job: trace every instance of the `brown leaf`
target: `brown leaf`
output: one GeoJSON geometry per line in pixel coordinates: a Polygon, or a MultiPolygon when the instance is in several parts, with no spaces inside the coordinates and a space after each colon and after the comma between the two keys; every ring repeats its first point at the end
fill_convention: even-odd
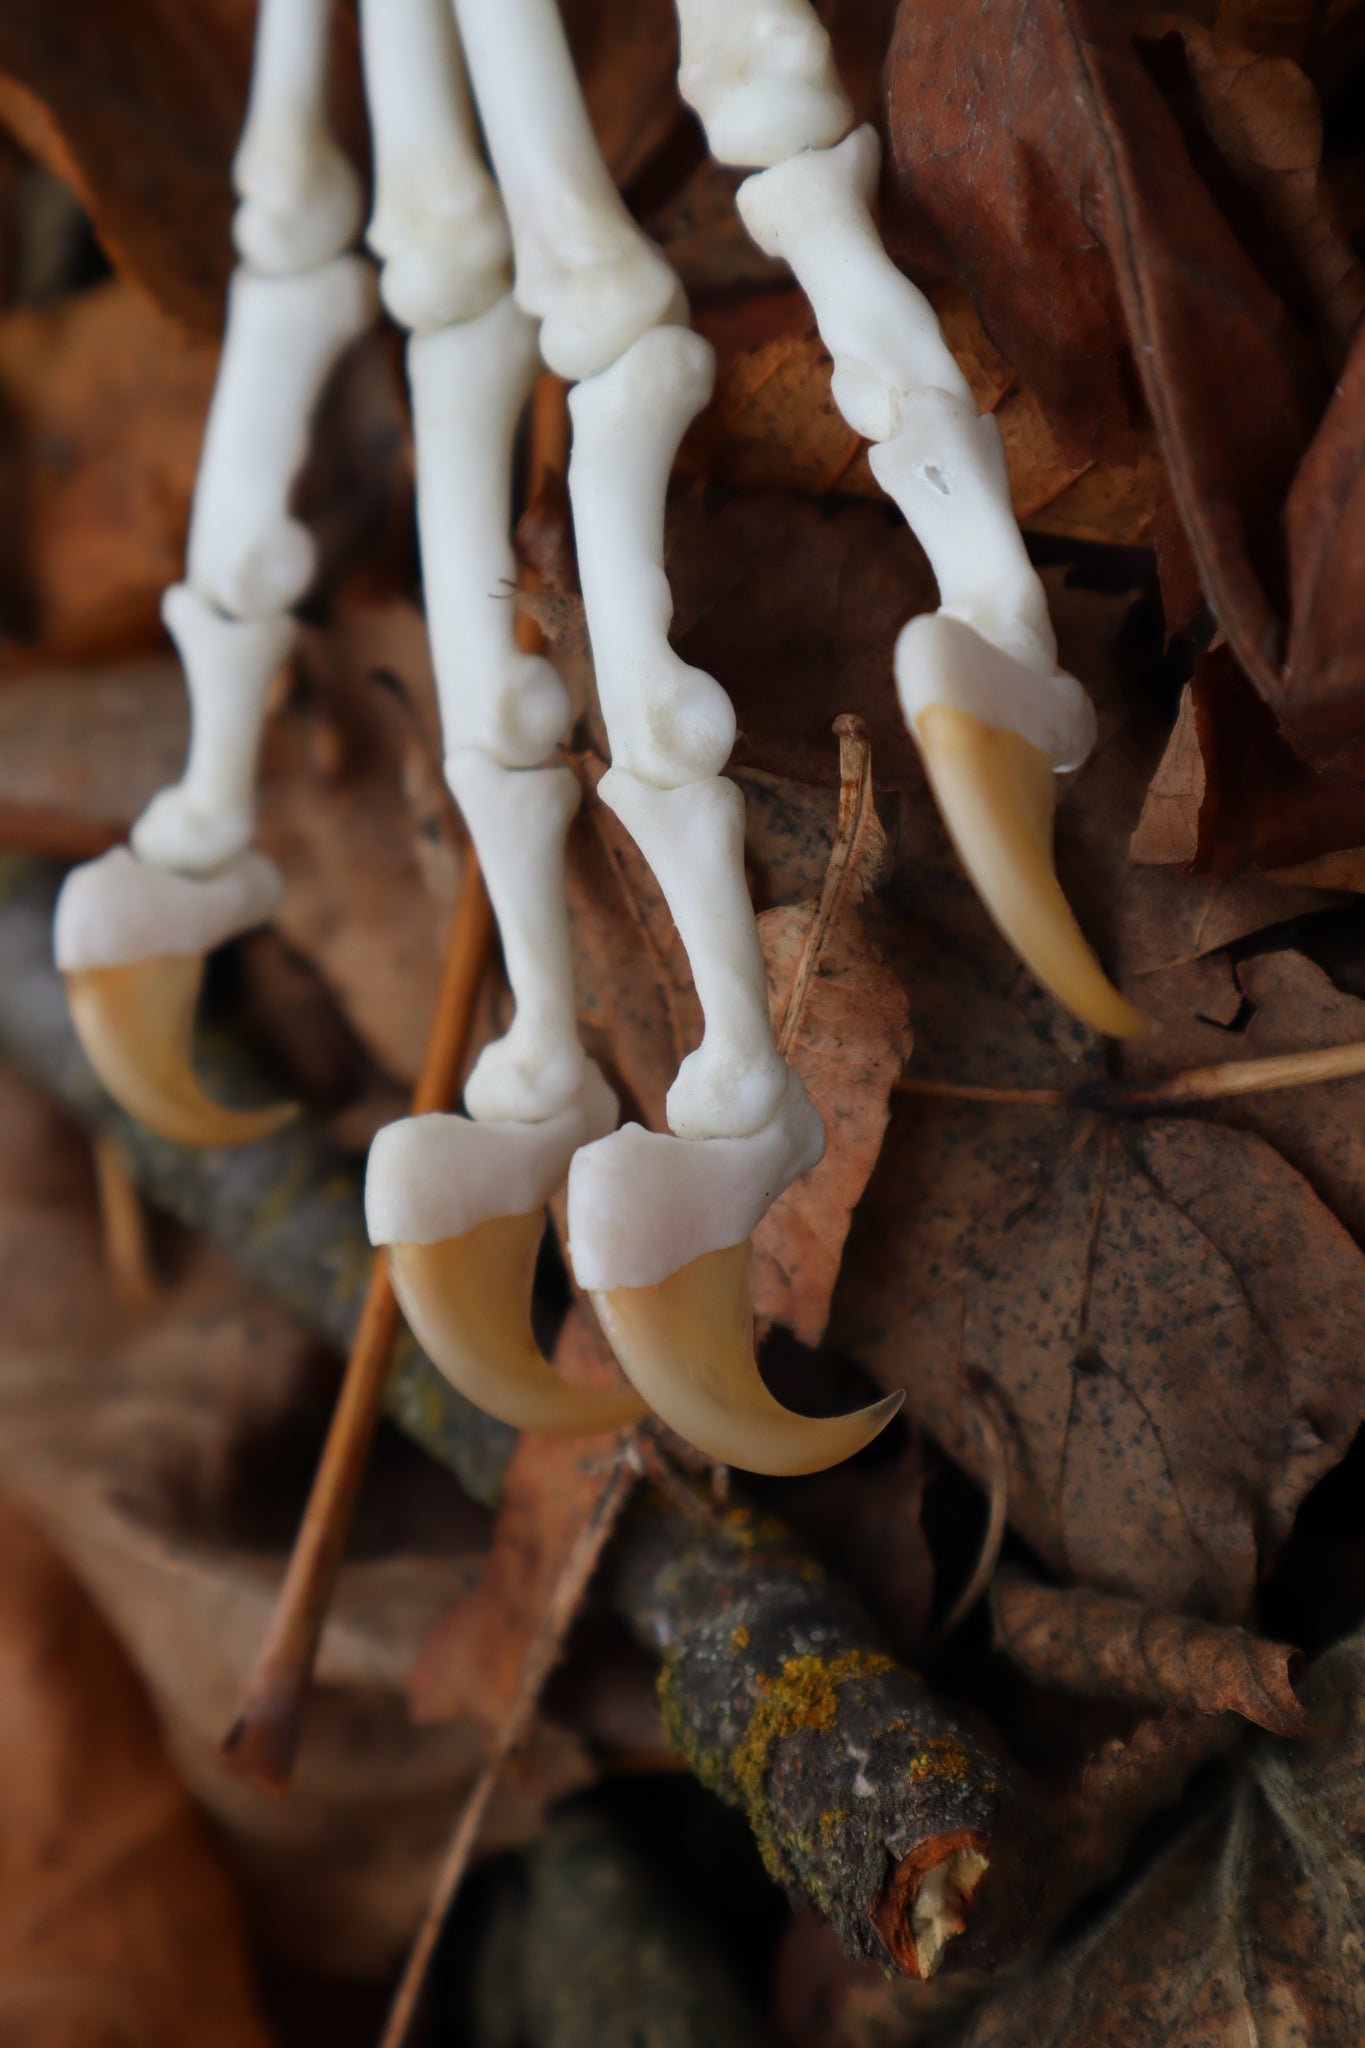
{"type": "MultiPolygon", "coordinates": [[[[528,1658],[534,1650],[554,1662],[577,1609],[556,1604],[559,1584],[569,1553],[577,1554],[584,1579],[609,1538],[636,1477],[618,1436],[575,1439],[530,1433],[521,1437],[509,1463],[492,1545],[476,1585],[436,1624],[408,1676],[407,1691],[413,1718],[420,1724],[461,1719],[472,1721],[487,1737],[498,1733],[514,1708],[528,1658]],[[554,1628],[553,1649],[540,1642],[548,1626],[554,1628]]],[[[578,1310],[571,1310],[554,1351],[554,1365],[572,1384],[593,1387],[619,1384],[604,1358],[601,1342],[578,1310]]]]}
{"type": "Polygon", "coordinates": [[[1359,701],[1365,681],[1360,563],[1365,542],[1365,330],[1361,331],[1290,494],[1286,511],[1289,553],[1295,597],[1286,668],[1290,681],[1279,708],[1297,743],[1306,735],[1314,741],[1310,759],[1359,779],[1365,755],[1359,736],[1359,701]]]}
{"type": "Polygon", "coordinates": [[[192,488],[217,359],[215,346],[182,337],[136,289],[113,281],[42,310],[13,312],[0,319],[0,392],[6,415],[14,524],[7,538],[5,580],[20,590],[25,638],[60,660],[141,644],[159,636],[160,593],[180,576],[192,488]]]}
{"type": "Polygon", "coordinates": [[[980,0],[953,0],[937,10],[901,5],[890,57],[890,219],[934,236],[969,289],[987,327],[1078,461],[1133,449],[1140,419],[1129,392],[1136,373],[1207,595],[1256,688],[1278,707],[1285,698],[1279,666],[1285,579],[1279,553],[1279,511],[1322,402],[1324,380],[1283,305],[1231,228],[1119,12],[1080,0],[1019,0],[1002,35],[999,8],[980,0]]]}
{"type": "Polygon", "coordinates": [[[1362,1640],[1356,1635],[1324,1655],[1304,1691],[1307,1709],[1342,1732],[1339,1737],[1287,1746],[1262,1736],[1243,1747],[1233,1780],[1221,1797],[1142,1873],[1109,1911],[1054,1954],[1033,1976],[1001,1989],[975,2017],[963,2036],[968,2048],[1164,2048],[1176,2041],[1206,2048],[1242,2048],[1246,2041],[1312,2043],[1314,2048],[1355,2048],[1365,2030],[1365,1985],[1358,1964],[1356,1931],[1365,1912],[1361,1756],[1365,1727],[1362,1640]]]}
{"type": "MultiPolygon", "coordinates": [[[[902,1096],[845,1254],[830,1333],[886,1385],[903,1385],[918,1420],[983,1482],[985,1457],[963,1396],[967,1373],[985,1375],[1007,1420],[1011,1520],[1056,1575],[1226,1622],[1244,1617],[1262,1566],[1284,1538],[1302,1494],[1342,1455],[1364,1413],[1354,1333],[1365,1302],[1365,1258],[1305,1179],[1258,1134],[1210,1119],[1133,1121],[1094,1102],[954,1101],[955,1088],[1066,1090],[1098,1082],[1097,1047],[1016,968],[961,879],[925,799],[906,793],[899,863],[888,894],[903,916],[898,967],[911,993],[917,1052],[907,1084],[944,1092],[902,1096]]],[[[1125,869],[1122,838],[1145,789],[1143,713],[1124,713],[1111,662],[1101,705],[1103,743],[1065,797],[1058,824],[1062,871],[1128,987],[1142,1000],[1159,992],[1161,955],[1190,958],[1215,911],[1201,884],[1163,870],[1125,869]]],[[[1073,612],[1089,634],[1114,601],[1060,595],[1064,659],[1074,659],[1073,612]]],[[[1261,883],[1261,923],[1277,891],[1261,883]]],[[[1101,641],[1083,647],[1100,676],[1101,641]]]]}
{"type": "MultiPolygon", "coordinates": [[[[299,1770],[285,1804],[223,1775],[218,1750],[267,1626],[330,1406],[335,1371],[284,1313],[249,1289],[206,1249],[157,1236],[163,1292],[136,1315],[110,1299],[87,1149],[60,1117],[0,1069],[0,1284],[5,1302],[0,1352],[0,1478],[70,1562],[115,1629],[153,1694],[180,1776],[212,1816],[274,1947],[312,1966],[349,1973],[386,1970],[413,1933],[451,1822],[483,1757],[474,1730],[412,1728],[402,1688],[408,1667],[437,1618],[477,1578],[488,1524],[437,1466],[392,1438],[380,1444],[327,1627],[299,1770]]],[[[534,1732],[520,1778],[505,1783],[488,1821],[490,1843],[522,1842],[539,1829],[546,1799],[584,1782],[583,1748],[568,1731],[544,1723],[534,1732]]]]}
{"type": "Polygon", "coordinates": [[[31,1525],[0,1502],[5,1569],[0,1579],[0,1806],[5,1848],[0,1880],[0,2029],[13,2047],[150,2048],[268,2048],[251,1987],[242,1916],[205,1830],[170,1767],[147,1699],[118,1644],[67,1567],[31,1525]]]}
{"type": "Polygon", "coordinates": [[[997,1576],[991,1592],[993,1643],[1036,1683],[1097,1698],[1132,1700],[1186,1714],[1232,1711],[1282,1737],[1304,1736],[1316,1731],[1290,1685],[1303,1664],[1300,1652],[1237,1629],[1229,1629],[1080,1588],[1050,1588],[1009,1569],[997,1576]]]}
{"type": "Polygon", "coordinates": [[[773,1204],[754,1234],[755,1312],[789,1326],[800,1340],[814,1346],[823,1336],[849,1224],[873,1168],[890,1114],[890,1089],[912,1049],[906,997],[894,974],[883,965],[857,907],[875,884],[885,857],[885,838],[873,802],[870,748],[861,721],[847,715],[837,721],[842,779],[836,833],[822,895],[816,902],[767,911],[758,923],[769,971],[769,993],[778,1048],[797,1070],[826,1126],[825,1158],[773,1204]]]}

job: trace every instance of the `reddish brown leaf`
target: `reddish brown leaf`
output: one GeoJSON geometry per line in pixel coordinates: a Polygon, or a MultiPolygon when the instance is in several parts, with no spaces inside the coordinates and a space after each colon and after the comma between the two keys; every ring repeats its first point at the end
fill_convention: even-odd
{"type": "Polygon", "coordinates": [[[1237,1629],[1224,1628],[1082,1588],[1050,1588],[1009,1569],[999,1574],[990,1592],[994,1644],[1036,1683],[1097,1698],[1132,1700],[1188,1715],[1232,1711],[1282,1737],[1304,1736],[1315,1730],[1290,1684],[1302,1665],[1300,1652],[1237,1629]]]}
{"type": "Polygon", "coordinates": [[[1257,688],[1278,706],[1285,696],[1279,666],[1285,579],[1278,551],[1279,511],[1321,404],[1323,385],[1310,352],[1201,176],[1173,114],[1139,55],[1122,14],[1084,0],[956,0],[931,11],[908,2],[900,9],[889,63],[892,215],[934,235],[971,292],[988,330],[1043,404],[1062,442],[1082,461],[1129,447],[1138,420],[1129,394],[1133,374],[1140,382],[1207,596],[1257,688]]]}
{"type": "MultiPolygon", "coordinates": [[[[588,1574],[607,1541],[634,1482],[635,1470],[618,1436],[572,1439],[529,1433],[520,1439],[509,1463],[493,1543],[475,1588],[437,1624],[408,1678],[408,1698],[417,1722],[470,1718],[491,1735],[497,1735],[514,1707],[531,1653],[553,1664],[572,1621],[588,1574]],[[581,1580],[568,1607],[559,1597],[561,1576],[570,1553],[578,1557],[581,1580]]],[[[567,1319],[555,1350],[554,1365],[573,1385],[598,1386],[619,1384],[597,1337],[576,1309],[567,1319]]]]}
{"type": "Polygon", "coordinates": [[[189,2039],[205,2048],[269,2048],[252,1992],[241,1912],[205,1830],[170,1766],[149,1703],[109,1629],[55,1552],[11,1507],[0,1503],[5,1569],[0,1578],[0,1774],[4,1848],[0,1879],[0,2027],[8,2041],[34,2048],[77,2042],[86,2048],[182,2048],[189,2039]]]}

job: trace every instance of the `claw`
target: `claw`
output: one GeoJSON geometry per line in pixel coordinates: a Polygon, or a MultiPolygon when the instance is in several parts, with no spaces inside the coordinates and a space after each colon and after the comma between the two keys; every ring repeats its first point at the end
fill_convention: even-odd
{"type": "Polygon", "coordinates": [[[418,1342],[454,1386],[480,1409],[513,1427],[566,1435],[614,1431],[643,1415],[645,1403],[631,1387],[595,1388],[577,1386],[559,1376],[543,1358],[531,1330],[530,1308],[536,1258],[545,1223],[542,1209],[494,1218],[460,1236],[429,1244],[407,1243],[389,1246],[390,1273],[397,1299],[418,1342]]]}
{"type": "Polygon", "coordinates": [[[216,1103],[203,1093],[192,1067],[193,1022],[205,963],[201,954],[167,954],[121,964],[77,969],[65,975],[70,1013],[83,1049],[107,1090],[125,1111],[159,1136],[190,1147],[243,1146],[274,1134],[297,1114],[297,1106],[286,1103],[242,1112],[216,1103]]]}
{"type": "Polygon", "coordinates": [[[282,889],[274,864],[255,852],[242,852],[209,874],[181,874],[141,861],[121,846],[70,873],[60,892],[54,922],[54,951],[65,981],[72,1019],[87,1057],[118,1104],[159,1136],[193,1147],[246,1145],[276,1132],[297,1113],[290,1103],[242,1112],[217,1104],[203,1093],[192,1069],[193,1026],[206,955],[215,945],[272,917],[282,889]]]}
{"type": "Polygon", "coordinates": [[[1000,932],[1032,974],[1078,1019],[1111,1037],[1144,1037],[1149,1022],[1109,981],[1079,927],[1054,872],[1053,844],[1056,766],[1085,758],[1094,719],[1075,680],[1059,672],[1042,676],[989,643],[963,622],[940,614],[913,619],[897,645],[897,678],[902,703],[944,823],[966,871],[1000,932]],[[1022,698],[1036,711],[1041,744],[1036,744],[1004,721],[1022,698]]]}
{"type": "Polygon", "coordinates": [[[590,1062],[578,1092],[565,1109],[536,1123],[508,1123],[432,1113],[404,1119],[382,1129],[372,1145],[366,1180],[366,1218],[371,1242],[387,1247],[394,1292],[419,1343],[452,1384],[482,1410],[513,1426],[563,1434],[591,1434],[620,1428],[642,1415],[644,1404],[629,1387],[584,1388],[562,1379],[541,1356],[531,1329],[530,1304],[546,1201],[562,1183],[577,1147],[610,1131],[617,1119],[616,1097],[590,1062]]]}
{"type": "Polygon", "coordinates": [[[755,1357],[749,1279],[750,1250],[748,1241],[703,1254],[656,1284],[593,1293],[592,1300],[614,1353],[636,1388],[665,1423],[710,1458],[747,1471],[782,1476],[813,1473],[843,1461],[874,1438],[897,1411],[904,1397],[899,1391],[853,1413],[827,1418],[806,1417],[783,1407],[762,1383],[755,1357]]]}

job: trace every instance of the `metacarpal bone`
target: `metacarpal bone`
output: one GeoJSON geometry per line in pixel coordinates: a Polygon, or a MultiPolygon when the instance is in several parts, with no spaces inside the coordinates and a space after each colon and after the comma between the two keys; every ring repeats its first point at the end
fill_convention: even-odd
{"type": "Polygon", "coordinates": [[[250,845],[253,827],[256,765],[268,691],[294,640],[294,621],[289,615],[257,620],[229,619],[186,584],[171,585],[162,598],[162,616],[181,656],[190,703],[191,735],[185,771],[179,782],[159,791],[132,828],[131,843],[139,859],[160,867],[200,873],[215,868],[250,845]]]}
{"type": "Polygon", "coordinates": [[[769,1122],[784,1098],[788,1071],[772,1039],[764,962],[744,873],[744,799],[735,783],[716,777],[662,790],[613,765],[600,782],[597,794],[629,830],[660,886],[690,962],[704,1018],[703,1042],[683,1060],[665,1103],[670,1130],[680,1139],[743,1138],[769,1122]]]}
{"type": "Polygon", "coordinates": [[[327,58],[331,0],[260,0],[250,98],[244,127],[233,164],[233,183],[241,201],[233,220],[233,238],[240,257],[259,272],[284,276],[322,264],[349,247],[359,227],[363,208],[360,179],[331,132],[326,105],[327,58]]]}
{"type": "Polygon", "coordinates": [[[312,415],[326,378],[345,347],[369,325],[377,309],[373,266],[363,258],[347,255],[296,276],[261,277],[240,266],[232,275],[224,347],[195,486],[188,549],[188,581],[204,596],[235,617],[258,619],[284,612],[305,592],[315,570],[315,545],[308,531],[289,511],[290,492],[307,451],[312,415]]]}
{"type": "Polygon", "coordinates": [[[722,164],[772,166],[806,149],[829,147],[846,132],[852,117],[852,107],[837,78],[827,33],[806,0],[676,0],[681,39],[679,86],[682,98],[696,111],[705,129],[711,154],[722,164]]]}
{"type": "Polygon", "coordinates": [[[728,759],[736,735],[734,711],[727,694],[711,676],[683,662],[667,642],[673,600],[663,564],[665,499],[672,462],[685,429],[711,396],[715,357],[709,344],[689,329],[669,325],[644,335],[613,367],[579,385],[570,397],[573,439],[569,478],[580,579],[599,695],[614,765],[642,781],[668,788],[716,775],[728,759]]]}
{"type": "Polygon", "coordinates": [[[569,722],[571,705],[563,682],[547,659],[516,648],[511,590],[517,570],[509,538],[513,446],[517,421],[538,369],[534,325],[507,294],[477,319],[414,338],[407,349],[416,452],[418,516],[427,613],[446,752],[478,747],[507,768],[535,767],[553,750],[569,722]]]}
{"type": "Polygon", "coordinates": [[[420,333],[476,317],[511,287],[511,243],[502,206],[483,160],[449,0],[363,0],[361,11],[365,84],[374,147],[375,205],[366,239],[384,262],[379,289],[388,312],[399,323],[420,333]]]}
{"type": "Polygon", "coordinates": [[[555,0],[455,0],[456,17],[482,123],[514,240],[517,303],[543,321],[539,344],[547,366],[569,381],[592,376],[610,364],[651,326],[688,317],[682,286],[664,256],[633,222],[605,165],[590,123],[555,0]]]}
{"type": "Polygon", "coordinates": [[[581,1091],[588,1064],[576,1031],[576,1008],[563,870],[565,837],[579,802],[579,786],[567,766],[509,771],[478,750],[466,749],[446,756],[445,775],[469,828],[498,924],[516,1014],[507,1033],[483,1049],[465,1088],[468,1115],[480,1122],[538,1122],[565,1109],[581,1091]]]}
{"type": "Polygon", "coordinates": [[[741,218],[765,253],[786,260],[812,305],[821,336],[834,359],[833,396],[843,416],[858,433],[875,442],[889,439],[900,430],[904,396],[932,386],[971,402],[969,387],[943,337],[933,307],[887,256],[870,211],[880,164],[880,144],[874,129],[864,124],[835,148],[801,154],[745,181],[736,196],[741,218]]]}

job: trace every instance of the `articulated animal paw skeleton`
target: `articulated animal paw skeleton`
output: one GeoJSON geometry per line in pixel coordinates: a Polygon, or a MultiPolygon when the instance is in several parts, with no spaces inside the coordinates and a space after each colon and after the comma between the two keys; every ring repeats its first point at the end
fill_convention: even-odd
{"type": "MultiPolygon", "coordinates": [[[[362,0],[363,54],[377,168],[369,243],[383,262],[378,293],[408,342],[422,557],[449,781],[476,847],[500,928],[516,1016],[469,1078],[465,1116],[415,1116],[375,1140],[366,1184],[370,1236],[388,1249],[396,1293],[429,1355],[470,1398],[511,1424],[566,1432],[611,1429],[650,1407],[713,1458],[763,1472],[811,1472],[849,1455],[882,1429],[900,1397],[830,1420],[795,1416],[766,1392],[754,1360],[748,1281],[749,1233],[784,1188],[822,1155],[821,1123],[772,1043],[762,958],[743,874],[743,797],[722,774],[736,729],[726,692],[673,653],[662,538],[666,487],[678,442],[712,390],[712,349],[690,329],[681,283],[626,210],[595,144],[553,0],[362,0]],[[691,962],[706,1026],[668,1093],[668,1135],[617,1125],[617,1102],[577,1037],[562,857],[578,785],[551,757],[570,720],[567,693],[549,662],[517,650],[507,597],[512,438],[540,361],[573,384],[570,488],[583,595],[612,763],[599,788],[656,875],[691,962]],[[615,1392],[574,1389],[552,1372],[530,1336],[529,1298],[545,1203],[568,1177],[569,1255],[631,1384],[615,1392]],[[485,166],[465,66],[497,182],[485,166]]],[[[71,875],[58,905],[55,947],[85,1049],[112,1092],[149,1126],[187,1144],[249,1143],[289,1111],[238,1114],[205,1099],[190,1066],[193,1009],[207,950],[273,912],[280,880],[251,844],[255,764],[268,687],[291,642],[290,612],[314,573],[313,541],[287,509],[315,402],[333,362],[376,314],[373,268],[349,248],[360,224],[361,187],[326,126],[326,0],[262,0],[250,108],[236,163],[238,268],[193,508],[186,581],[167,591],[163,614],[185,663],[194,728],[185,775],[151,803],[123,848],[71,875]]],[[[682,87],[720,161],[757,170],[739,189],[741,217],[763,250],[785,259],[809,297],[834,363],[833,396],[931,559],[943,601],[901,633],[895,664],[899,697],[956,848],[992,914],[1029,969],[1081,1018],[1115,1035],[1142,1029],[1089,952],[1056,881],[1051,854],[1054,771],[1076,766],[1092,745],[1094,713],[1078,682],[1059,670],[1046,601],[1013,519],[998,428],[978,413],[929,304],[887,258],[870,211],[880,149],[871,127],[853,130],[825,33],[805,0],[679,0],[682,87]]]]}

